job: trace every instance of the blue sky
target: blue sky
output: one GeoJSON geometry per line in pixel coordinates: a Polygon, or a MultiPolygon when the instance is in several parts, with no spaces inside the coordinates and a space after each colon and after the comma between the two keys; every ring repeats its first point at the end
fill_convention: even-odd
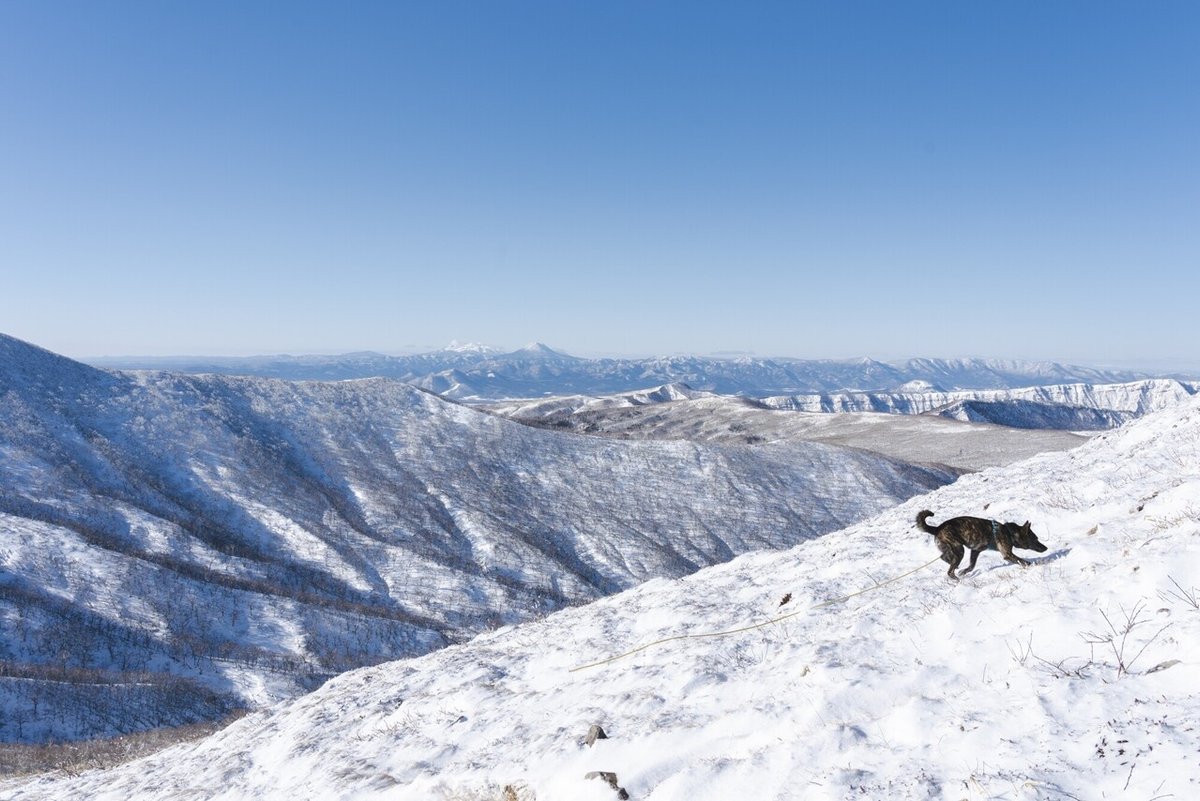
{"type": "Polygon", "coordinates": [[[470,339],[515,347],[534,339],[580,355],[734,351],[805,357],[995,356],[1091,362],[1200,365],[1200,3],[490,2],[287,3],[29,2],[0,3],[0,331],[73,356],[398,351],[470,339]]]}

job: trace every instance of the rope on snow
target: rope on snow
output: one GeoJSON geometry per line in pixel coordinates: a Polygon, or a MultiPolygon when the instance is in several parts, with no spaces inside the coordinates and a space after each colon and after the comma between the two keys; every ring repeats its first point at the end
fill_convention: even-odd
{"type": "Polygon", "coordinates": [[[577,666],[568,670],[571,673],[611,663],[661,644],[681,640],[721,637],[745,632],[765,627],[802,614],[849,600],[905,578],[933,564],[941,559],[940,554],[923,565],[859,591],[818,603],[812,606],[759,623],[723,631],[676,635],[660,639],[644,644],[633,649],[605,659],[577,666]]]}

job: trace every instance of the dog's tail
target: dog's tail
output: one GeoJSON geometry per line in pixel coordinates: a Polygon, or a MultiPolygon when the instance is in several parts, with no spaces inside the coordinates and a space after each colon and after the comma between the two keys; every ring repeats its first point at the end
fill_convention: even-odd
{"type": "Polygon", "coordinates": [[[916,517],[916,523],[919,528],[930,534],[937,534],[938,528],[931,526],[925,521],[935,513],[928,510],[923,510],[918,513],[916,517]]]}

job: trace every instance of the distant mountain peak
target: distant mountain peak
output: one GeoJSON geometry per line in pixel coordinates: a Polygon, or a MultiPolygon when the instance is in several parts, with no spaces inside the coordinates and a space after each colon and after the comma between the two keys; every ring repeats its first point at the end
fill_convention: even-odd
{"type": "Polygon", "coordinates": [[[442,350],[446,352],[463,353],[474,353],[488,355],[496,354],[502,352],[499,348],[488,344],[472,342],[461,342],[458,340],[453,340],[442,350]]]}
{"type": "Polygon", "coordinates": [[[534,341],[528,343],[518,350],[513,352],[511,355],[524,358],[567,359],[572,359],[576,358],[564,353],[556,350],[541,342],[534,341]]]}

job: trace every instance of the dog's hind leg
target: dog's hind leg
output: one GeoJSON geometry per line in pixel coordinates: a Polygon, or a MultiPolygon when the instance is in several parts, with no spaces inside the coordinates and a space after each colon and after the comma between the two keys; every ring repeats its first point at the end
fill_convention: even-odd
{"type": "Polygon", "coordinates": [[[982,549],[977,549],[971,548],[971,557],[967,567],[958,573],[959,576],[965,575],[970,573],[975,569],[978,556],[982,553],[982,549]]]}
{"type": "Polygon", "coordinates": [[[946,561],[950,566],[947,574],[950,579],[957,580],[956,570],[964,557],[965,553],[964,548],[961,544],[939,540],[938,542],[942,560],[946,561]]]}

